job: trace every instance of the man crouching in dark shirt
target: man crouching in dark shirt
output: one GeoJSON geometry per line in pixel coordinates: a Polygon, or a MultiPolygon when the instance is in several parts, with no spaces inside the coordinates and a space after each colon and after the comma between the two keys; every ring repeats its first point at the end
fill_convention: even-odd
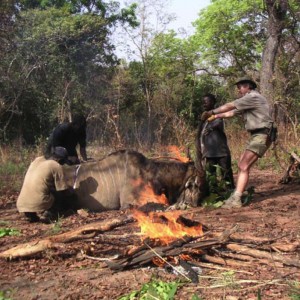
{"type": "MultiPolygon", "coordinates": [[[[234,188],[234,182],[232,169],[231,164],[231,156],[229,148],[227,143],[227,139],[226,135],[224,131],[224,124],[223,119],[217,119],[211,122],[206,121],[201,125],[203,126],[197,130],[200,130],[200,137],[202,156],[205,161],[206,167],[210,173],[210,174],[215,175],[216,173],[216,165],[221,167],[222,179],[226,181],[228,187],[232,189],[234,188]]],[[[216,99],[214,95],[210,94],[206,94],[203,98],[203,108],[206,112],[212,110],[215,106],[216,99]]]]}
{"type": "Polygon", "coordinates": [[[58,146],[63,147],[66,149],[69,155],[68,158],[69,164],[79,164],[80,162],[76,149],[76,147],[79,143],[80,149],[80,154],[83,161],[87,161],[86,146],[86,118],[82,115],[75,115],[72,122],[65,122],[58,125],[53,131],[49,138],[45,153],[45,157],[50,156],[54,148],[58,146]]]}

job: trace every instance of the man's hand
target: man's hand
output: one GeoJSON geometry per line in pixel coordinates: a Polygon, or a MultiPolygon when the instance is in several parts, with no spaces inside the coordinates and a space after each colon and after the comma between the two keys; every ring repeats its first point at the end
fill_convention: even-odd
{"type": "Polygon", "coordinates": [[[212,111],[204,111],[201,116],[201,120],[204,121],[205,121],[213,115],[212,111]]]}
{"type": "Polygon", "coordinates": [[[211,122],[216,119],[216,116],[215,115],[211,115],[207,120],[209,122],[211,122]]]}

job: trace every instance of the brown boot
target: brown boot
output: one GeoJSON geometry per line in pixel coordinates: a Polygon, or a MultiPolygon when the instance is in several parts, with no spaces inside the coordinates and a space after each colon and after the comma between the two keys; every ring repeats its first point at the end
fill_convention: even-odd
{"type": "Polygon", "coordinates": [[[229,209],[234,208],[238,208],[242,207],[241,197],[233,193],[224,203],[222,207],[222,208],[229,209]]]}

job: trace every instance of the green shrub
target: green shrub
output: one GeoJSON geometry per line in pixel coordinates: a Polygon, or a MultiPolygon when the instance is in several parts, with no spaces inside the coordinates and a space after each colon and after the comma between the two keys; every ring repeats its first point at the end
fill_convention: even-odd
{"type": "Polygon", "coordinates": [[[18,235],[20,234],[20,231],[16,229],[12,228],[0,228],[0,238],[5,236],[9,236],[18,235]]]}
{"type": "Polygon", "coordinates": [[[133,300],[137,299],[141,300],[154,299],[166,300],[170,300],[174,299],[174,297],[177,291],[177,288],[182,284],[178,282],[165,282],[158,280],[153,279],[149,282],[144,284],[139,291],[134,291],[127,295],[121,297],[119,300],[133,300]]]}
{"type": "Polygon", "coordinates": [[[298,281],[293,281],[295,282],[291,282],[290,285],[289,298],[292,300],[300,300],[300,282],[298,281]]]}
{"type": "Polygon", "coordinates": [[[12,293],[12,291],[10,290],[4,290],[6,291],[0,290],[0,300],[12,300],[12,298],[10,297],[12,293]]]}

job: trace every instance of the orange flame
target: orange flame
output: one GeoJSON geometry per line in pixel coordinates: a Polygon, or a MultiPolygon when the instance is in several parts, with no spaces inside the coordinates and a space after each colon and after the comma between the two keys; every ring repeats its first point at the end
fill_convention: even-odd
{"type": "Polygon", "coordinates": [[[177,159],[183,162],[188,162],[189,160],[189,158],[182,156],[182,155],[181,151],[183,150],[174,145],[172,145],[167,147],[168,153],[169,151],[171,155],[177,159]]]}
{"type": "Polygon", "coordinates": [[[181,212],[179,211],[150,213],[148,216],[143,213],[139,211],[134,211],[134,217],[136,218],[141,229],[141,233],[144,237],[142,238],[144,239],[148,237],[152,239],[157,239],[163,244],[168,244],[173,241],[177,239],[182,238],[186,236],[190,236],[195,237],[200,236],[203,234],[201,225],[191,227],[187,227],[182,224],[177,222],[179,215],[180,217],[181,212]]]}
{"type": "Polygon", "coordinates": [[[138,180],[133,181],[133,185],[137,187],[140,187],[141,189],[140,195],[138,200],[138,204],[141,205],[141,206],[151,202],[153,203],[157,203],[164,204],[168,205],[168,200],[165,194],[158,195],[154,193],[153,189],[149,183],[145,185],[143,181],[140,179],[136,179],[138,180]]]}

